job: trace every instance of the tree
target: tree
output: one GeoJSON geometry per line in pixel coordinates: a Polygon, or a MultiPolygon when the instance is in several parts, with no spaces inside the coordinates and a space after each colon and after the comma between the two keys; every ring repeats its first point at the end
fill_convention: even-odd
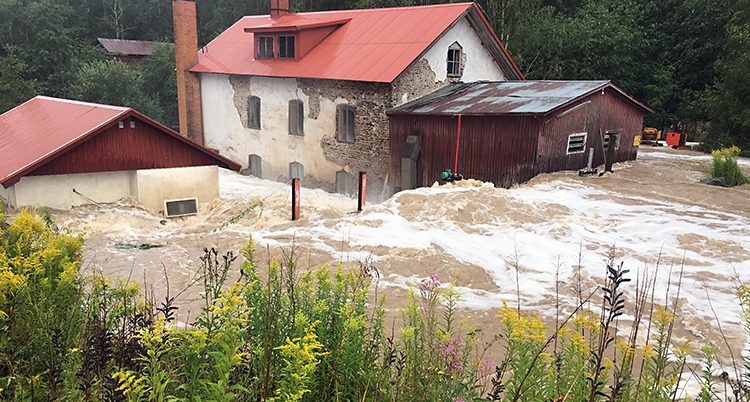
{"type": "Polygon", "coordinates": [[[163,109],[162,123],[173,128],[177,128],[179,124],[179,120],[177,107],[177,87],[175,73],[175,59],[173,47],[165,46],[160,46],[155,53],[144,61],[138,66],[141,73],[141,79],[143,87],[143,92],[157,103],[163,109]]]}
{"type": "Polygon", "coordinates": [[[731,20],[727,28],[727,38],[722,56],[716,65],[718,78],[708,97],[708,111],[711,117],[711,132],[710,145],[715,148],[734,144],[746,151],[750,149],[750,76],[747,69],[750,64],[750,0],[739,0],[736,4],[731,20]]]}
{"type": "Polygon", "coordinates": [[[156,120],[162,121],[163,115],[163,109],[151,96],[147,95],[143,89],[143,76],[141,72],[121,62],[113,60],[90,62],[83,65],[76,75],[71,87],[71,94],[74,98],[85,101],[113,105],[131,107],[143,113],[156,120]]]}
{"type": "Polygon", "coordinates": [[[31,98],[39,92],[39,84],[34,80],[29,80],[24,77],[27,66],[18,57],[15,47],[7,45],[3,50],[4,55],[0,55],[0,86],[0,114],[31,98]]]}

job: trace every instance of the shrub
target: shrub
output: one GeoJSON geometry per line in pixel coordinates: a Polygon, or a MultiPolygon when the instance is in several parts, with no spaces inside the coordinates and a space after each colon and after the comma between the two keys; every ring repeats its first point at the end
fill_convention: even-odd
{"type": "Polygon", "coordinates": [[[724,148],[720,150],[714,150],[712,153],[712,163],[711,174],[714,178],[718,178],[722,180],[724,185],[731,187],[734,186],[750,183],[750,179],[743,173],[737,162],[737,159],[741,151],[738,147],[734,146],[728,148],[724,148]]]}

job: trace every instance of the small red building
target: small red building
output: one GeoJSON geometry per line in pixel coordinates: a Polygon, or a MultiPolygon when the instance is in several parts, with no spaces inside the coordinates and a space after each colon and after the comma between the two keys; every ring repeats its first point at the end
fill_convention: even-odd
{"type": "Polygon", "coordinates": [[[136,199],[151,210],[162,210],[165,199],[196,198],[203,202],[218,196],[218,166],[238,171],[240,166],[215,152],[197,144],[130,108],[97,104],[38,96],[0,116],[0,197],[12,206],[43,206],[63,208],[94,202],[110,202],[129,197],[136,199]]]}
{"type": "Polygon", "coordinates": [[[615,144],[615,162],[635,160],[644,114],[652,110],[608,81],[507,81],[503,82],[481,82],[452,84],[423,97],[389,111],[391,167],[390,174],[395,190],[427,186],[440,179],[441,172],[450,169],[466,177],[492,182],[497,186],[506,187],[526,181],[540,173],[586,168],[590,152],[595,166],[604,163],[605,151],[611,141],[615,144]]]}

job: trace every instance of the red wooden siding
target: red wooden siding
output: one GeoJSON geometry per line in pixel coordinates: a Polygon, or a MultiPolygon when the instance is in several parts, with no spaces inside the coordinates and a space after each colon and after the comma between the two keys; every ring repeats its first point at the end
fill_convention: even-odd
{"type": "MultiPolygon", "coordinates": [[[[528,180],[534,176],[534,160],[537,147],[538,119],[526,117],[506,117],[502,119],[492,116],[462,116],[461,140],[458,172],[466,177],[492,182],[497,186],[506,187],[528,180]]],[[[394,180],[394,187],[400,187],[401,179],[401,160],[403,149],[407,136],[417,133],[422,139],[422,145],[417,166],[419,186],[428,186],[440,179],[440,174],[444,169],[453,168],[456,139],[457,118],[448,116],[412,115],[392,115],[390,122],[391,154],[391,176],[394,180]]]]}
{"type": "Polygon", "coordinates": [[[216,159],[178,139],[164,133],[134,116],[124,118],[124,128],[119,128],[117,121],[96,135],[51,160],[27,175],[47,175],[115,171],[212,165],[227,166],[216,159]],[[135,121],[135,128],[130,127],[130,121],[135,121]]]}
{"type": "MultiPolygon", "coordinates": [[[[644,110],[607,88],[602,95],[600,90],[570,105],[546,115],[512,115],[504,114],[475,116],[471,115],[462,115],[461,148],[458,172],[466,177],[492,182],[499,187],[508,187],[528,180],[537,174],[565,170],[577,170],[586,167],[589,148],[595,148],[594,167],[603,164],[603,151],[599,132],[616,131],[620,133],[620,145],[616,152],[616,162],[634,160],[637,155],[637,148],[633,146],[634,137],[641,132],[644,110]],[[587,132],[587,145],[584,153],[567,155],[568,136],[572,134],[587,132]]],[[[428,186],[440,179],[440,173],[445,169],[452,168],[455,149],[457,117],[444,115],[412,114],[390,114],[390,147],[391,157],[390,176],[395,189],[401,188],[401,159],[407,135],[421,135],[422,145],[417,166],[418,175],[417,186],[428,186]]]]}
{"type": "Polygon", "coordinates": [[[643,122],[643,112],[607,88],[603,94],[595,93],[566,108],[545,117],[544,129],[540,138],[539,156],[537,160],[537,172],[541,173],[565,170],[577,170],[586,166],[590,147],[594,147],[594,167],[604,163],[604,153],[600,138],[609,131],[616,131],[620,133],[620,144],[615,154],[616,162],[635,160],[637,153],[637,148],[633,146],[634,137],[640,134],[643,122]],[[566,155],[569,134],[587,132],[587,144],[585,153],[566,155]]]}

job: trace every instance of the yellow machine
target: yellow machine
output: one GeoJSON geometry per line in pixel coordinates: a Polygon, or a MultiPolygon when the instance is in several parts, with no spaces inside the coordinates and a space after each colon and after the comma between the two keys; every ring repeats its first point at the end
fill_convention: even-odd
{"type": "Polygon", "coordinates": [[[656,145],[658,141],[662,139],[662,131],[652,127],[647,127],[642,130],[641,139],[640,144],[649,144],[656,145]]]}

